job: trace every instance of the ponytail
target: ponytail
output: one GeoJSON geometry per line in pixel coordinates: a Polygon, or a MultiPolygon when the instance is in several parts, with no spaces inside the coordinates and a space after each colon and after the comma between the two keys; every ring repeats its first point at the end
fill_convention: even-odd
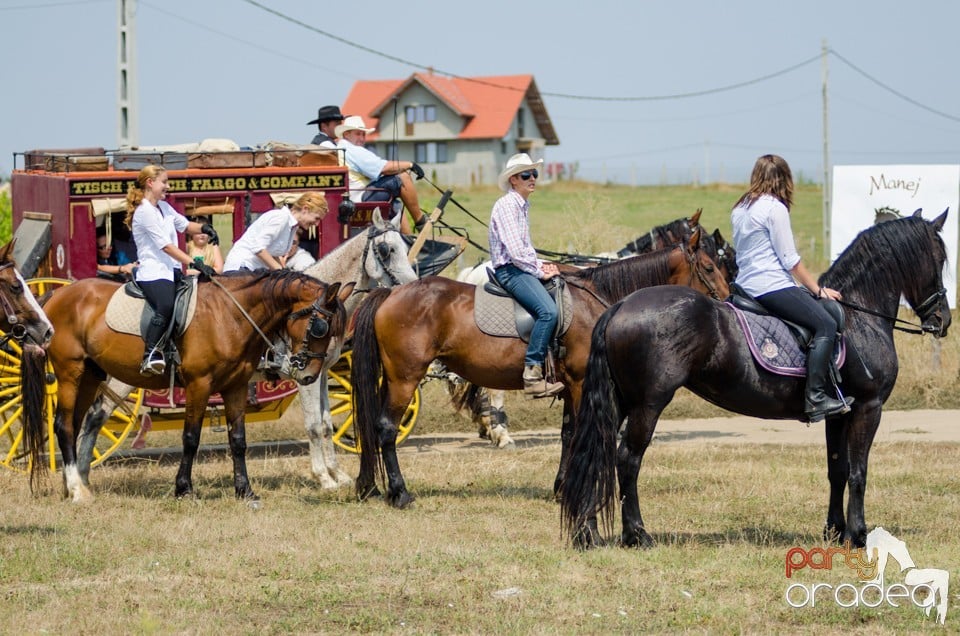
{"type": "Polygon", "coordinates": [[[135,183],[130,184],[126,197],[126,204],[127,212],[123,223],[131,230],[135,211],[143,200],[145,193],[144,191],[148,180],[157,178],[166,171],[164,167],[151,164],[144,167],[140,172],[135,183]]]}

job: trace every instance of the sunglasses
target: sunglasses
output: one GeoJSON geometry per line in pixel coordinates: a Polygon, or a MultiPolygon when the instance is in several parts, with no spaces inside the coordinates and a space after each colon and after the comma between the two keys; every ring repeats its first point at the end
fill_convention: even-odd
{"type": "Polygon", "coordinates": [[[517,176],[518,176],[524,181],[528,181],[531,177],[536,179],[540,176],[538,170],[534,169],[534,170],[520,172],[517,176]]]}

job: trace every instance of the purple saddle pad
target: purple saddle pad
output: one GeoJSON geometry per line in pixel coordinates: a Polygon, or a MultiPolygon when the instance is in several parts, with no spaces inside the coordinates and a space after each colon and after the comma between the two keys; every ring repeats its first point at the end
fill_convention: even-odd
{"type": "MultiPolygon", "coordinates": [[[[730,303],[726,303],[734,312],[742,329],[753,357],[762,368],[774,374],[796,377],[806,377],[806,353],[799,345],[796,338],[784,322],[773,316],[755,314],[751,312],[745,312],[730,303]]],[[[834,354],[836,367],[840,369],[845,361],[845,340],[842,336],[834,354]]]]}

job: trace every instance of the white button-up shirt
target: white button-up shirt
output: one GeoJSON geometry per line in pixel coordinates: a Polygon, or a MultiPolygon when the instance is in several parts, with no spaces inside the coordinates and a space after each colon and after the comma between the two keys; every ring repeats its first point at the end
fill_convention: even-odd
{"type": "Polygon", "coordinates": [[[224,263],[224,271],[235,271],[245,268],[250,270],[269,269],[269,265],[256,254],[265,249],[271,255],[278,258],[288,253],[292,246],[298,223],[288,206],[262,213],[255,222],[251,224],[229,251],[224,263]]]}
{"type": "Polygon", "coordinates": [[[139,265],[136,271],[137,281],[174,280],[174,270],[182,268],[182,264],[162,250],[167,245],[178,245],[178,232],[184,232],[187,228],[189,220],[164,201],[159,201],[156,207],[144,198],[133,214],[132,233],[137,249],[139,265]]]}

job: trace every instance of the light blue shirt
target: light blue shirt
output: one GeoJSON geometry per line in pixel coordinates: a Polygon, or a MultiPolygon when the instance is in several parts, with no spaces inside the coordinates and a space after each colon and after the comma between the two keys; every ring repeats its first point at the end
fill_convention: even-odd
{"type": "Polygon", "coordinates": [[[802,260],[796,249],[790,223],[789,212],[783,203],[771,195],[762,195],[750,205],[741,205],[734,208],[731,214],[733,241],[739,272],[735,282],[753,297],[797,285],[790,271],[802,260]]]}
{"type": "Polygon", "coordinates": [[[298,223],[288,206],[271,210],[260,215],[246,230],[240,238],[230,249],[224,263],[224,271],[235,271],[245,268],[249,270],[269,269],[269,265],[256,254],[265,249],[271,255],[278,258],[288,253],[292,246],[298,223]]]}
{"type": "Polygon", "coordinates": [[[355,145],[342,138],[337,143],[337,147],[343,149],[345,162],[349,170],[350,181],[349,186],[349,198],[355,202],[360,202],[364,190],[370,182],[380,177],[383,170],[388,162],[365,147],[355,145]]]}
{"type": "Polygon", "coordinates": [[[178,232],[185,232],[190,221],[164,201],[159,201],[158,208],[149,203],[145,198],[135,210],[132,225],[132,235],[137,248],[139,266],[136,271],[137,281],[174,280],[174,270],[182,268],[181,263],[165,252],[163,248],[168,245],[178,245],[178,232]]]}

